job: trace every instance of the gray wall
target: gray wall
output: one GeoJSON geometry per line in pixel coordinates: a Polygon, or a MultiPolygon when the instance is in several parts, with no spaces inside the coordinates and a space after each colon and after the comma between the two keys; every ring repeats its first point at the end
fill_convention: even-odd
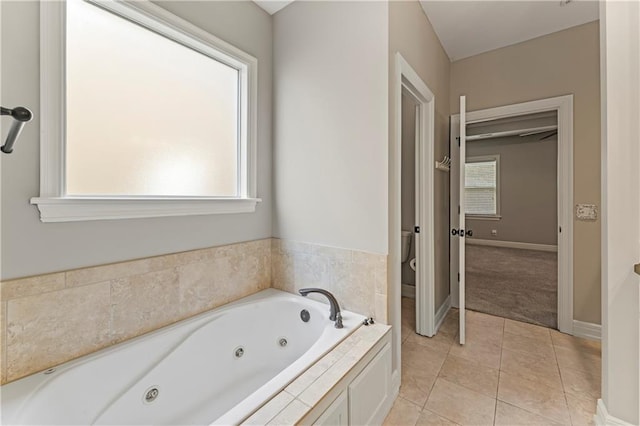
{"type": "MultiPolygon", "coordinates": [[[[451,64],[431,24],[418,1],[391,1],[389,5],[389,33],[390,69],[394,68],[394,55],[399,51],[435,95],[435,138],[434,143],[435,159],[440,160],[449,153],[449,115],[450,68],[451,64]]],[[[434,178],[435,236],[435,307],[435,311],[442,306],[449,294],[449,243],[450,239],[449,228],[449,174],[435,170],[434,178]]],[[[395,117],[391,108],[389,120],[391,132],[395,125],[395,117]]],[[[389,90],[392,96],[395,89],[391,83],[389,90]]]]}
{"type": "Polygon", "coordinates": [[[7,279],[223,244],[271,237],[272,194],[271,183],[271,142],[272,18],[252,2],[159,2],[162,7],[255,56],[259,60],[258,117],[258,196],[264,200],[253,214],[219,215],[126,220],[61,223],[41,223],[37,208],[29,204],[29,199],[39,194],[39,3],[34,1],[2,2],[2,79],[1,102],[3,106],[26,106],[34,112],[35,120],[27,125],[12,155],[0,155],[2,179],[1,278],[7,279]]]}
{"type": "Polygon", "coordinates": [[[274,15],[274,185],[276,189],[274,216],[274,237],[383,254],[388,254],[388,6],[385,2],[299,2],[293,3],[274,15]]]}
{"type": "Polygon", "coordinates": [[[493,155],[500,154],[500,213],[502,218],[498,220],[471,219],[467,216],[466,227],[473,230],[473,238],[482,239],[553,245],[557,245],[557,137],[553,137],[540,141],[541,134],[527,137],[508,137],[467,142],[467,157],[493,155]],[[490,234],[492,229],[499,231],[495,237],[490,234]]]}

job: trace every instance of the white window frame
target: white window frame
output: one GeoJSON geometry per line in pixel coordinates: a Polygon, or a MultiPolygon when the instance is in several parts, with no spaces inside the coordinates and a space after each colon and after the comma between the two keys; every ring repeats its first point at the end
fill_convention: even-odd
{"type": "Polygon", "coordinates": [[[40,144],[40,196],[31,199],[31,204],[37,204],[42,222],[57,222],[232,213],[254,212],[258,201],[256,176],[257,164],[257,59],[250,55],[146,0],[126,1],[101,0],[91,2],[188,47],[201,52],[239,70],[241,99],[245,98],[239,111],[240,129],[240,189],[238,197],[180,197],[176,196],[158,197],[71,197],[65,195],[65,124],[66,120],[65,29],[66,1],[41,1],[40,44],[41,81],[40,110],[41,127],[40,144]]]}
{"type": "Polygon", "coordinates": [[[496,214],[473,214],[465,213],[465,217],[472,219],[500,220],[502,216],[501,217],[500,201],[501,199],[500,194],[501,190],[500,179],[500,154],[493,154],[495,155],[477,156],[467,157],[464,164],[482,162],[496,161],[496,214]]]}

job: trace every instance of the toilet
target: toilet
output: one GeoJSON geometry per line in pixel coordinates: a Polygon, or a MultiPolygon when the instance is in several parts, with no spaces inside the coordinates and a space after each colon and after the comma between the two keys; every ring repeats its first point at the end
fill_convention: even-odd
{"type": "MultiPolygon", "coordinates": [[[[413,234],[411,231],[407,231],[403,230],[401,234],[402,241],[401,242],[402,246],[401,257],[402,264],[403,263],[407,262],[409,256],[411,245],[412,238],[413,234]]],[[[409,264],[412,270],[415,271],[415,264],[416,258],[411,259],[409,264]]]]}

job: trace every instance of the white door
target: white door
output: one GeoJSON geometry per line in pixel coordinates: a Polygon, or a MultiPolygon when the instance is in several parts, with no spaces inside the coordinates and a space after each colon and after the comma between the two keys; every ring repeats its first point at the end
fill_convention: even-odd
{"type": "Polygon", "coordinates": [[[452,306],[459,308],[459,344],[465,344],[465,240],[465,210],[464,201],[466,142],[466,96],[460,96],[460,113],[458,117],[452,117],[451,124],[451,131],[450,150],[452,162],[450,172],[450,220],[451,230],[450,235],[451,241],[450,245],[451,293],[452,306]]]}

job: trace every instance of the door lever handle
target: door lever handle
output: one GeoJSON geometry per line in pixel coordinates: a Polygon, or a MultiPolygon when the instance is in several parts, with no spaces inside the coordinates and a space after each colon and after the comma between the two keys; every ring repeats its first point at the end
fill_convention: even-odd
{"type": "Polygon", "coordinates": [[[639,275],[640,275],[640,263],[634,265],[634,272],[639,275]]]}

